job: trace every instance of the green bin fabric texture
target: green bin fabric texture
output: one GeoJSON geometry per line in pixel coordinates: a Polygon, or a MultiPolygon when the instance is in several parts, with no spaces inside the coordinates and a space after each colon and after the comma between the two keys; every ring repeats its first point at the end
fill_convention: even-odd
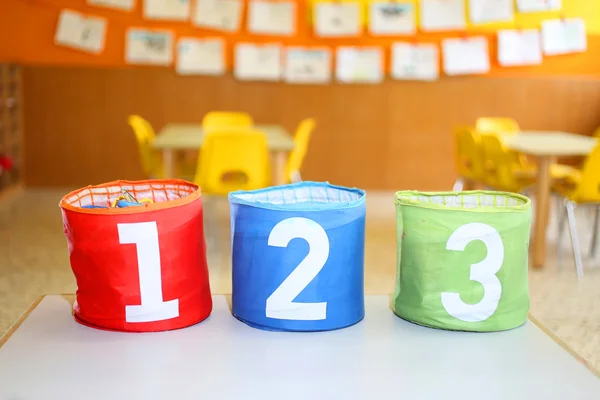
{"type": "Polygon", "coordinates": [[[396,286],[393,302],[393,311],[402,318],[421,325],[450,330],[473,331],[499,331],[515,328],[526,322],[530,304],[528,289],[528,253],[531,218],[531,201],[526,197],[518,194],[488,191],[432,192],[400,191],[395,194],[397,225],[397,269],[396,286]]]}

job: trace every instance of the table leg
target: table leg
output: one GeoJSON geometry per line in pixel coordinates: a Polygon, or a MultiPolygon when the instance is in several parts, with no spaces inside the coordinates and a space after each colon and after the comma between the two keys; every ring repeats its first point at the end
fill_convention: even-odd
{"type": "Polygon", "coordinates": [[[538,158],[538,174],[536,200],[536,211],[533,242],[533,266],[536,268],[543,268],[546,260],[546,235],[550,204],[549,200],[551,187],[550,171],[551,157],[544,156],[538,158]]]}
{"type": "Polygon", "coordinates": [[[174,169],[175,171],[174,164],[174,154],[173,150],[169,149],[165,149],[162,153],[163,157],[163,164],[164,178],[167,179],[174,178],[174,169]]]}
{"type": "Polygon", "coordinates": [[[273,179],[274,185],[284,185],[287,181],[285,174],[286,165],[287,161],[287,152],[283,151],[273,151],[273,164],[274,168],[273,173],[273,179]]]}

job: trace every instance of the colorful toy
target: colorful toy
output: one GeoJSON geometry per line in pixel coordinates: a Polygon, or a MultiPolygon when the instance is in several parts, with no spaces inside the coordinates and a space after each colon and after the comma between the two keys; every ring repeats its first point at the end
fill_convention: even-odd
{"type": "Polygon", "coordinates": [[[262,329],[281,331],[318,331],[338,329],[357,323],[364,317],[364,287],[365,191],[315,182],[303,182],[253,191],[237,191],[229,194],[232,232],[232,311],[236,317],[251,326],[262,329]]]}
{"type": "Polygon", "coordinates": [[[206,319],[212,310],[203,226],[203,210],[199,187],[189,182],[178,180],[149,180],[145,181],[117,181],[77,190],[66,195],[60,202],[72,269],[78,284],[77,297],[74,307],[74,318],[82,324],[100,328],[136,332],[169,330],[188,326],[206,319]],[[109,208],[110,200],[122,195],[123,188],[134,195],[117,201],[117,208],[109,208]],[[136,197],[154,200],[146,204],[137,203],[136,197]]]}
{"type": "Polygon", "coordinates": [[[528,291],[528,251],[531,215],[531,204],[527,197],[511,193],[480,191],[425,193],[410,191],[396,192],[398,256],[397,280],[392,309],[398,316],[421,325],[452,330],[479,331],[499,331],[514,328],[526,322],[530,302],[528,291]]]}

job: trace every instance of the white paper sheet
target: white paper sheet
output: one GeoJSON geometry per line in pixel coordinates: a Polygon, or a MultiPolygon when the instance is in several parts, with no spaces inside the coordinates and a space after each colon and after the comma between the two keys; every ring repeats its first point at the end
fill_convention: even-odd
{"type": "Polygon", "coordinates": [[[183,37],[178,40],[176,72],[181,75],[222,75],[225,71],[225,44],[222,38],[193,38],[183,37]]]}
{"type": "Polygon", "coordinates": [[[191,4],[190,0],[144,0],[144,17],[148,19],[159,20],[168,20],[185,21],[189,20],[191,4]]]}
{"type": "MultiPolygon", "coordinates": [[[[558,11],[562,9],[562,0],[517,0],[517,8],[519,12],[526,13],[536,12],[553,11],[558,11]]],[[[596,1],[594,0],[584,0],[587,1],[596,1]]]]}
{"type": "Polygon", "coordinates": [[[364,47],[360,48],[349,46],[342,46],[337,48],[336,55],[336,79],[341,82],[348,83],[379,83],[383,81],[383,53],[381,48],[375,47],[364,47]]]}
{"type": "Polygon", "coordinates": [[[371,2],[369,12],[369,30],[372,35],[410,35],[415,33],[416,29],[416,24],[415,5],[412,3],[386,2],[371,2]]]}
{"type": "Polygon", "coordinates": [[[92,6],[96,6],[110,8],[118,9],[119,10],[130,11],[134,8],[135,4],[135,0],[87,0],[87,4],[92,6]]]}
{"type": "Polygon", "coordinates": [[[243,80],[277,81],[281,79],[283,70],[282,65],[282,49],[280,45],[276,44],[262,44],[238,43],[235,48],[234,76],[238,79],[243,80]]]}
{"type": "Polygon", "coordinates": [[[523,30],[500,30],[497,32],[498,38],[498,60],[500,65],[504,67],[526,65],[538,65],[542,63],[541,35],[539,29],[527,29],[523,30]]]}
{"type": "Polygon", "coordinates": [[[254,34],[290,36],[296,32],[296,3],[287,1],[253,0],[249,2],[248,31],[254,34]]]}
{"type": "Polygon", "coordinates": [[[133,28],[128,31],[126,35],[126,53],[125,58],[127,63],[132,64],[169,65],[172,63],[173,55],[173,33],[166,31],[154,31],[138,28],[133,28]]]}
{"type": "Polygon", "coordinates": [[[433,44],[416,44],[397,42],[392,45],[392,54],[391,75],[394,79],[405,80],[410,80],[433,81],[439,79],[439,51],[437,46],[433,44]]]}
{"type": "Polygon", "coordinates": [[[587,38],[585,24],[584,20],[580,18],[568,18],[563,20],[561,19],[546,20],[542,22],[542,41],[543,51],[545,55],[558,55],[571,53],[584,52],[587,50],[587,38]]]}
{"type": "Polygon", "coordinates": [[[106,29],[106,20],[102,18],[84,15],[74,11],[65,9],[60,12],[57,28],[55,34],[55,44],[64,46],[95,54],[102,52],[104,45],[106,29]]]}
{"type": "Polygon", "coordinates": [[[470,37],[468,38],[450,38],[442,41],[444,71],[448,76],[475,74],[483,74],[489,72],[490,68],[490,64],[488,48],[488,40],[484,37],[470,37]]]}
{"type": "Polygon", "coordinates": [[[464,30],[466,27],[466,19],[465,0],[420,0],[420,13],[421,29],[426,32],[439,31],[464,30]]]}
{"type": "Polygon", "coordinates": [[[474,23],[479,24],[497,22],[509,22],[514,20],[514,7],[513,0],[469,0],[469,6],[470,20],[474,23]]]}
{"type": "Polygon", "coordinates": [[[287,47],[286,54],[284,72],[284,78],[286,82],[302,84],[323,84],[331,81],[331,63],[332,55],[330,50],[326,48],[319,48],[287,47]]]}
{"type": "Polygon", "coordinates": [[[193,24],[197,26],[227,32],[237,32],[240,28],[243,5],[242,1],[238,0],[196,0],[196,5],[193,20],[193,24]]]}
{"type": "Polygon", "coordinates": [[[324,37],[332,37],[359,36],[362,31],[360,16],[360,3],[356,2],[319,2],[314,5],[314,31],[317,36],[324,37]]]}

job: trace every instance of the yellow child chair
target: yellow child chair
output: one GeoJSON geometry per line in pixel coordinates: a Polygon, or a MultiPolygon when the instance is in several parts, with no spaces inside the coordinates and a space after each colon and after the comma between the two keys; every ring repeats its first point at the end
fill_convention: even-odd
{"type": "Polygon", "coordinates": [[[483,156],[479,134],[473,128],[466,126],[461,126],[454,129],[455,149],[455,166],[458,177],[452,190],[458,191],[462,190],[466,181],[471,182],[483,182],[484,178],[483,160],[483,156]]]}
{"type": "Polygon", "coordinates": [[[289,155],[286,167],[286,179],[290,182],[297,182],[301,181],[301,177],[300,170],[307,151],[308,146],[312,132],[315,128],[316,122],[314,119],[305,119],[299,124],[294,137],[294,148],[289,155]]]}
{"type": "Polygon", "coordinates": [[[152,144],[155,139],[155,134],[151,124],[139,115],[130,115],[128,121],[135,134],[142,167],[144,173],[148,178],[159,179],[164,177],[163,165],[160,153],[152,148],[152,144]]]}
{"type": "Polygon", "coordinates": [[[203,128],[208,129],[227,127],[236,127],[249,128],[253,126],[253,119],[248,113],[240,112],[218,111],[212,111],[205,115],[202,121],[203,128]]]}
{"type": "Polygon", "coordinates": [[[485,175],[484,183],[498,190],[518,193],[534,183],[534,178],[522,173],[519,161],[514,156],[514,152],[509,152],[503,145],[500,138],[494,134],[481,134],[481,140],[485,161],[484,165],[485,175]]]}
{"type": "Polygon", "coordinates": [[[520,127],[517,121],[511,118],[503,117],[481,117],[476,120],[476,130],[482,133],[492,133],[511,134],[515,134],[520,131],[520,127]]]}
{"type": "MultiPolygon", "coordinates": [[[[554,184],[554,191],[558,194],[563,197],[570,230],[574,255],[578,277],[583,277],[583,269],[581,253],[576,226],[575,211],[576,205],[595,205],[597,208],[600,204],[600,144],[598,144],[585,160],[582,170],[573,175],[554,184]]],[[[598,213],[596,213],[592,238],[591,255],[595,250],[597,235],[598,213]]],[[[557,247],[560,257],[560,242],[564,225],[564,212],[559,220],[557,247]]]]}
{"type": "Polygon", "coordinates": [[[201,188],[204,194],[226,195],[233,190],[252,190],[266,187],[270,185],[270,174],[269,155],[266,137],[263,132],[256,130],[246,130],[242,132],[234,130],[222,129],[205,133],[204,142],[201,149],[195,181],[201,188]]]}
{"type": "MultiPolygon", "coordinates": [[[[476,120],[476,130],[483,134],[494,134],[504,136],[517,134],[521,130],[517,121],[511,118],[505,117],[481,117],[476,120]]],[[[518,173],[525,179],[533,179],[537,174],[537,166],[528,160],[526,156],[508,149],[504,149],[509,153],[512,160],[518,164],[518,173]]],[[[550,168],[550,172],[553,179],[561,179],[574,173],[574,168],[564,165],[553,163],[550,168]]]]}

